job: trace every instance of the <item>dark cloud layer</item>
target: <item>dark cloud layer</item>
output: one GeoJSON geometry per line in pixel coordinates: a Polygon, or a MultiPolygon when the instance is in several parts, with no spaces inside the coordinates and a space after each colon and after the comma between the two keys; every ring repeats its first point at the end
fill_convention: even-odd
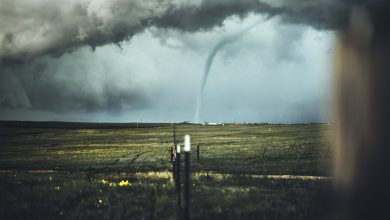
{"type": "Polygon", "coordinates": [[[118,84],[119,77],[110,77],[110,70],[104,70],[104,66],[100,66],[103,72],[96,75],[91,75],[89,70],[79,70],[80,66],[91,69],[91,65],[83,64],[75,67],[70,63],[60,63],[56,58],[86,46],[93,48],[109,44],[119,44],[129,41],[134,35],[143,31],[147,28],[154,26],[160,29],[174,29],[185,32],[207,31],[221,25],[228,18],[232,16],[245,17],[250,13],[263,14],[270,17],[275,16],[280,16],[282,22],[288,23],[309,25],[317,29],[328,29],[337,30],[345,25],[348,9],[355,4],[363,4],[379,8],[385,1],[293,0],[179,0],[115,0],[111,1],[101,0],[0,0],[0,107],[15,109],[19,108],[45,110],[54,112],[69,111],[84,111],[88,112],[102,110],[115,113],[127,108],[132,109],[138,109],[147,108],[150,101],[146,89],[136,84],[123,86],[118,84]],[[98,89],[93,83],[99,82],[98,89]],[[102,78],[105,74],[109,74],[106,78],[102,78]]]}
{"type": "Polygon", "coordinates": [[[0,58],[3,63],[9,63],[26,60],[46,54],[59,55],[71,51],[80,46],[87,45],[94,47],[110,43],[118,44],[123,41],[128,40],[135,34],[153,25],[162,28],[172,28],[185,31],[193,31],[206,30],[221,24],[228,17],[234,15],[242,17],[251,12],[265,14],[270,16],[281,15],[286,22],[307,24],[317,28],[334,29],[343,24],[343,18],[345,17],[346,5],[334,0],[319,0],[315,1],[301,0],[291,0],[278,4],[272,1],[246,0],[231,0],[195,1],[185,0],[181,1],[153,0],[149,1],[135,0],[95,1],[89,0],[56,1],[42,0],[27,1],[23,0],[1,0],[0,15],[0,58]]]}
{"type": "Polygon", "coordinates": [[[309,25],[319,29],[337,29],[344,26],[349,8],[354,5],[367,5],[372,8],[389,8],[382,6],[390,4],[382,0],[360,0],[356,1],[344,0],[244,0],[237,1],[233,0],[179,0],[175,1],[165,0],[116,0],[112,1],[94,0],[62,0],[58,1],[44,0],[0,0],[0,59],[3,65],[19,61],[27,60],[47,54],[58,55],[71,51],[81,46],[87,45],[93,48],[110,43],[118,44],[123,41],[129,40],[135,34],[151,26],[156,26],[162,28],[172,28],[184,31],[192,31],[207,30],[221,24],[228,17],[234,15],[243,17],[250,13],[259,13],[271,16],[280,15],[284,22],[309,25]]]}

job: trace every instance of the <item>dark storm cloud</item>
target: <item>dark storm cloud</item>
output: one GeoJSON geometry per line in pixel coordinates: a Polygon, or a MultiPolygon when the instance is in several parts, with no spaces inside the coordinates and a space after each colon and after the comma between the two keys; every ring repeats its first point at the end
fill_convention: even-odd
{"type": "Polygon", "coordinates": [[[21,60],[26,60],[46,54],[59,55],[85,45],[95,47],[111,43],[118,44],[123,41],[129,40],[135,34],[151,26],[156,26],[162,28],[172,28],[184,31],[191,31],[208,30],[223,23],[226,18],[233,15],[244,17],[249,13],[259,13],[271,16],[280,15],[284,22],[309,25],[318,29],[337,29],[344,26],[349,8],[354,5],[365,5],[376,8],[388,3],[382,0],[362,0],[358,1],[344,0],[214,0],[178,0],[174,1],[166,0],[115,0],[111,1],[97,0],[0,0],[0,58],[4,64],[21,60]]]}
{"type": "Polygon", "coordinates": [[[45,0],[0,0],[1,5],[0,10],[0,58],[3,63],[11,63],[20,60],[26,60],[48,54],[59,55],[84,45],[95,47],[110,43],[118,44],[123,41],[128,40],[135,34],[153,25],[162,28],[172,28],[184,31],[192,31],[207,30],[221,24],[228,17],[234,15],[245,17],[249,12],[265,14],[270,16],[281,15],[286,22],[307,24],[317,28],[335,29],[342,24],[346,13],[347,5],[345,1],[327,0],[294,0],[280,1],[239,0],[218,0],[196,1],[184,0],[180,1],[156,0],[145,1],[139,0],[117,0],[111,1],[93,0],[61,0],[57,1],[45,0]]]}
{"type": "MultiPolygon", "coordinates": [[[[143,28],[143,22],[147,21],[148,19],[163,15],[167,8],[171,7],[167,1],[148,1],[134,0],[130,1],[120,0],[111,1],[73,0],[62,0],[58,1],[44,0],[1,0],[0,15],[0,26],[1,30],[0,35],[1,42],[0,55],[4,63],[15,62],[14,60],[26,60],[46,54],[59,55],[84,45],[95,47],[109,43],[118,43],[129,38],[143,28]]],[[[179,4],[174,7],[180,7],[179,4]]]]}
{"type": "MultiPolygon", "coordinates": [[[[122,76],[114,77],[110,76],[114,70],[106,69],[98,64],[84,64],[90,57],[81,57],[70,62],[56,59],[85,46],[96,47],[108,44],[120,44],[131,39],[134,35],[153,25],[161,29],[174,29],[186,32],[206,31],[220,25],[229,17],[234,15],[242,18],[251,13],[258,13],[270,16],[281,16],[283,22],[309,25],[318,29],[337,29],[343,26],[351,1],[323,0],[292,0],[280,1],[274,0],[174,0],[115,0],[111,1],[99,0],[0,0],[0,106],[7,108],[27,108],[59,112],[67,110],[95,111],[102,110],[113,112],[121,111],[123,108],[136,109],[146,108],[150,101],[145,88],[132,84],[124,86],[118,84],[122,76]],[[71,63],[79,61],[79,65],[75,66],[71,63]],[[97,66],[103,70],[95,70],[97,66]]],[[[370,3],[379,1],[360,1],[360,3],[370,3]]]]}
{"type": "Polygon", "coordinates": [[[271,16],[282,13],[281,8],[272,7],[267,4],[257,0],[243,0],[239,1],[233,0],[216,0],[212,1],[203,1],[198,8],[187,8],[176,10],[168,10],[166,15],[153,21],[153,24],[159,27],[168,28],[166,27],[192,32],[202,30],[208,30],[218,25],[222,25],[223,21],[228,17],[234,15],[241,17],[245,17],[249,12],[258,13],[263,13],[271,16]]]}

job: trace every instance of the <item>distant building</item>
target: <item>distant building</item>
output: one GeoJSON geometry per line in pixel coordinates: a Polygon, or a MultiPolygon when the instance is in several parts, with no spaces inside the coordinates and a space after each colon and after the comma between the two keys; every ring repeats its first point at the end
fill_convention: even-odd
{"type": "Polygon", "coordinates": [[[220,125],[224,126],[224,124],[222,123],[208,122],[203,122],[202,125],[205,126],[215,126],[220,125]]]}

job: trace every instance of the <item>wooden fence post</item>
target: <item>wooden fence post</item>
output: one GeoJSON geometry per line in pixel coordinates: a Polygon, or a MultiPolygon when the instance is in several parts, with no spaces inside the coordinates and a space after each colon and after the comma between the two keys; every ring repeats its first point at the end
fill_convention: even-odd
{"type": "Polygon", "coordinates": [[[177,159],[177,154],[176,156],[172,156],[172,173],[174,181],[176,180],[176,176],[177,172],[176,173],[177,159]]]}
{"type": "Polygon", "coordinates": [[[173,150],[174,152],[174,148],[173,145],[170,149],[170,159],[171,163],[173,163],[173,159],[175,158],[173,158],[174,156],[173,150]]]}
{"type": "Polygon", "coordinates": [[[198,163],[200,159],[200,147],[201,146],[197,145],[197,159],[198,163]]]}
{"type": "Polygon", "coordinates": [[[262,157],[264,161],[266,151],[266,147],[264,145],[263,150],[263,154],[262,157]]]}

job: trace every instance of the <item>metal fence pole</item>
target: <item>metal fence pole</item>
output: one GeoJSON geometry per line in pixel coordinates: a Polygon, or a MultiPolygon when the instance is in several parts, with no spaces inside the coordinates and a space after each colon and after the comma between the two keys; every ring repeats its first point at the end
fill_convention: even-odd
{"type": "Polygon", "coordinates": [[[180,154],[181,156],[180,149],[180,145],[177,145],[176,160],[176,176],[175,181],[176,187],[177,199],[177,203],[180,213],[181,205],[181,191],[180,174],[180,154]]]}
{"type": "Polygon", "coordinates": [[[185,219],[188,220],[190,219],[190,175],[190,137],[189,135],[185,135],[185,144],[184,148],[185,154],[185,171],[184,188],[185,210],[185,219]]]}

